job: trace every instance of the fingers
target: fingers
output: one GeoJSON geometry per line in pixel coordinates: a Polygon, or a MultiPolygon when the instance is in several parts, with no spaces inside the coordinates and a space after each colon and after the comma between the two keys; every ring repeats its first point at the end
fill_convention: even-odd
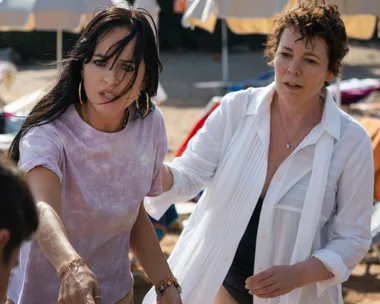
{"type": "Polygon", "coordinates": [[[278,290],[279,288],[277,284],[275,283],[271,284],[264,287],[263,287],[255,289],[250,289],[249,292],[251,295],[255,295],[259,297],[262,296],[266,296],[264,295],[270,294],[278,290]]]}
{"type": "Polygon", "coordinates": [[[94,303],[97,304],[102,304],[102,302],[103,298],[100,296],[93,296],[94,303]]]}
{"type": "Polygon", "coordinates": [[[102,298],[99,286],[97,281],[95,281],[93,285],[93,289],[92,293],[93,299],[95,304],[102,304],[102,302],[103,298],[102,298]]]}
{"type": "Polygon", "coordinates": [[[262,280],[255,284],[250,282],[246,284],[245,288],[250,290],[251,291],[255,294],[262,293],[266,293],[270,291],[273,291],[273,286],[277,281],[274,275],[264,280],[262,280]]]}
{"type": "Polygon", "coordinates": [[[266,270],[248,278],[246,281],[246,284],[249,285],[254,285],[258,283],[263,280],[265,280],[273,276],[274,274],[273,269],[272,271],[272,267],[271,269],[266,270]]]}
{"type": "Polygon", "coordinates": [[[66,289],[66,285],[63,281],[63,283],[61,283],[59,293],[58,300],[58,304],[64,304],[69,302],[65,301],[65,295],[67,294],[66,289]]]}
{"type": "Polygon", "coordinates": [[[258,295],[256,294],[257,297],[262,298],[275,298],[280,296],[286,293],[284,292],[280,289],[277,289],[272,292],[266,293],[268,294],[258,295]]]}
{"type": "Polygon", "coordinates": [[[247,279],[246,282],[245,288],[248,289],[258,289],[270,286],[271,285],[275,282],[274,279],[274,274],[270,272],[265,271],[263,272],[258,274],[247,279]]]}

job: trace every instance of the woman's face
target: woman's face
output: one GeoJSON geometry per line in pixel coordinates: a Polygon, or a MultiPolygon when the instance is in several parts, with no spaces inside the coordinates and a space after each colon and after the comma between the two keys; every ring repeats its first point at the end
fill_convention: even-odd
{"type": "Polygon", "coordinates": [[[145,67],[144,62],[141,62],[136,80],[133,85],[132,89],[128,91],[121,97],[113,101],[113,98],[121,94],[124,89],[128,86],[134,74],[136,66],[134,60],[134,50],[136,38],[129,42],[121,53],[114,65],[113,65],[115,58],[111,58],[107,61],[104,61],[104,57],[109,49],[116,43],[130,34],[129,28],[117,27],[105,36],[101,38],[96,47],[92,59],[86,64],[84,64],[82,74],[84,87],[89,103],[99,112],[107,117],[112,117],[119,113],[124,111],[137,97],[144,88],[144,83],[145,67]]]}
{"type": "Polygon", "coordinates": [[[315,36],[313,42],[306,45],[306,41],[298,40],[301,36],[299,32],[293,28],[288,28],[283,31],[278,48],[275,55],[274,63],[276,88],[278,93],[281,98],[290,102],[307,102],[315,100],[319,100],[320,93],[325,81],[331,81],[334,77],[333,73],[328,71],[328,48],[326,42],[318,36],[315,36]]]}

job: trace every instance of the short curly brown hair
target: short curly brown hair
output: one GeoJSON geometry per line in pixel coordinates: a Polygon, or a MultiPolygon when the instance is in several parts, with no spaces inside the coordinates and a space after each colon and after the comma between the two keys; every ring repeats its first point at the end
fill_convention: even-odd
{"type": "Polygon", "coordinates": [[[299,6],[279,14],[275,19],[274,24],[275,30],[273,35],[269,35],[266,42],[264,54],[270,64],[273,64],[274,57],[279,45],[283,31],[287,28],[293,27],[299,31],[301,35],[301,39],[313,46],[313,37],[318,36],[325,40],[328,48],[328,57],[329,61],[328,70],[336,76],[340,74],[341,62],[349,50],[348,45],[348,41],[345,26],[342,20],[337,6],[333,5],[323,4],[316,5],[309,2],[301,2],[299,6]]]}

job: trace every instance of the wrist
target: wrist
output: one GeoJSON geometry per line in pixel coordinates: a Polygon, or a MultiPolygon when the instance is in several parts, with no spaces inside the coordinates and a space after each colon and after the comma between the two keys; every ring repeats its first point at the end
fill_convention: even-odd
{"type": "Polygon", "coordinates": [[[308,279],[308,266],[305,260],[304,262],[300,262],[293,265],[291,266],[294,268],[295,274],[295,278],[297,278],[297,288],[304,286],[309,284],[308,279]]]}
{"type": "Polygon", "coordinates": [[[155,285],[155,289],[157,297],[157,303],[161,303],[160,301],[161,299],[168,290],[171,290],[175,288],[179,294],[183,291],[182,290],[176,278],[172,276],[163,280],[158,284],[160,285],[155,285]]]}
{"type": "Polygon", "coordinates": [[[69,272],[73,269],[81,266],[85,266],[85,260],[82,258],[78,258],[80,257],[72,259],[60,267],[57,271],[57,275],[60,281],[68,272],[69,272]]]}

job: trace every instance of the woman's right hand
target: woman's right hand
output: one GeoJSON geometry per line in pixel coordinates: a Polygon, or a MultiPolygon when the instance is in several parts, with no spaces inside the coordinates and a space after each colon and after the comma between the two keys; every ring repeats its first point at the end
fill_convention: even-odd
{"type": "Polygon", "coordinates": [[[70,268],[62,277],[60,287],[58,299],[58,304],[102,304],[101,296],[100,291],[99,284],[93,272],[85,265],[81,265],[70,268]]]}

